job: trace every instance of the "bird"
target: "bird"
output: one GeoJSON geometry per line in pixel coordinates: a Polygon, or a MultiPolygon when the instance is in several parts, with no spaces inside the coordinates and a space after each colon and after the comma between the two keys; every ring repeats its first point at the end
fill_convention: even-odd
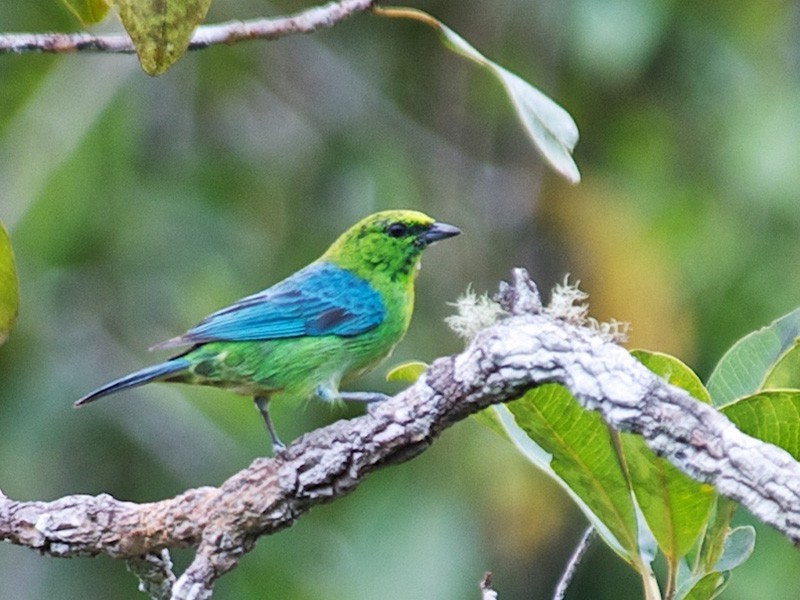
{"type": "Polygon", "coordinates": [[[369,392],[342,392],[338,387],[373,369],[391,353],[407,332],[413,312],[415,281],[423,251],[436,242],[461,234],[461,229],[414,210],[386,210],[367,216],[345,231],[318,259],[269,288],[245,297],[209,315],[185,333],[154,346],[150,349],[189,347],[169,359],[114,380],[81,397],[73,406],[79,407],[116,392],[154,382],[174,382],[217,387],[252,397],[269,435],[274,455],[285,448],[270,418],[268,406],[271,401],[293,401],[298,404],[314,398],[327,402],[347,401],[372,402],[387,398],[384,394],[369,392]]]}

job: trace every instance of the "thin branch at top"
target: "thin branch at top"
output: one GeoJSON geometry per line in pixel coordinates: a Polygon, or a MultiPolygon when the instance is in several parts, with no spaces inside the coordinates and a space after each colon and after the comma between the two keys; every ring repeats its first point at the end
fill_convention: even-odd
{"type": "MultiPolygon", "coordinates": [[[[293,34],[314,32],[319,29],[329,27],[357,13],[364,12],[371,9],[376,0],[344,0],[311,8],[291,16],[271,19],[258,19],[200,26],[194,31],[188,50],[197,50],[220,44],[230,45],[240,41],[260,39],[271,40],[293,34]]],[[[48,53],[92,52],[132,54],[136,51],[129,36],[125,34],[111,35],[94,35],[83,32],[73,33],[20,33],[0,34],[0,54],[29,52],[48,53]]]]}

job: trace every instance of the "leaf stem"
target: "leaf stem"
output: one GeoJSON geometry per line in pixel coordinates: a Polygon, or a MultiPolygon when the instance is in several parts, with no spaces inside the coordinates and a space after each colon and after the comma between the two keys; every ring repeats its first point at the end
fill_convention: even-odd
{"type": "Polygon", "coordinates": [[[441,23],[433,16],[419,9],[407,7],[398,7],[394,6],[386,7],[373,6],[370,10],[374,15],[390,18],[401,18],[415,20],[425,24],[437,30],[441,29],[441,23]]]}
{"type": "Polygon", "coordinates": [[[658,584],[652,571],[646,570],[648,571],[642,570],[641,573],[645,600],[661,600],[661,596],[658,584]]]}
{"type": "Polygon", "coordinates": [[[671,557],[667,556],[667,574],[664,595],[664,600],[674,600],[676,589],[676,581],[678,569],[677,561],[674,559],[677,557],[671,557]]]}

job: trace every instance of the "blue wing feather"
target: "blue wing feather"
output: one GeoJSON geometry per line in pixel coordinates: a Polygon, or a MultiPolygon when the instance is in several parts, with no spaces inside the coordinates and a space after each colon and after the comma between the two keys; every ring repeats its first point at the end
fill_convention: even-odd
{"type": "Polygon", "coordinates": [[[346,337],[360,334],[379,325],[385,316],[385,308],[380,295],[363,279],[348,271],[327,262],[316,262],[269,288],[247,297],[210,315],[183,335],[163,343],[160,347],[220,341],[250,341],[305,336],[337,335],[346,337]]]}

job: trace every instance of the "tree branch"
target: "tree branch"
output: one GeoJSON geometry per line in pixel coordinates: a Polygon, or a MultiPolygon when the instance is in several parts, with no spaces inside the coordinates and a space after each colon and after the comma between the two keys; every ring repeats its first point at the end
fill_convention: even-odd
{"type": "Polygon", "coordinates": [[[553,596],[553,600],[564,600],[569,587],[574,577],[575,573],[583,558],[588,550],[591,543],[596,536],[596,530],[591,524],[583,533],[567,564],[567,565],[558,582],[553,596]]]}
{"type": "MultiPolygon", "coordinates": [[[[200,26],[194,31],[188,50],[197,50],[220,44],[230,45],[242,41],[260,39],[271,40],[292,34],[312,33],[321,28],[327,28],[357,13],[370,10],[376,0],[344,0],[310,8],[292,16],[269,19],[258,19],[200,26]]],[[[134,54],[135,50],[130,37],[124,34],[96,36],[85,32],[73,33],[22,33],[0,34],[0,54],[29,52],[48,53],[92,52],[134,54]]]]}
{"type": "Polygon", "coordinates": [[[104,554],[126,560],[149,554],[161,555],[160,576],[143,576],[145,581],[172,580],[161,551],[174,547],[197,547],[196,559],[171,587],[172,599],[209,598],[216,580],[233,568],[260,538],[289,526],[313,506],[347,495],[375,468],[408,460],[426,449],[443,429],[490,405],[515,399],[537,385],[555,382],[566,386],[585,408],[599,411],[613,428],[640,433],[651,448],[694,478],[715,486],[720,493],[739,502],[764,522],[771,524],[795,544],[800,543],[800,466],[787,452],[743,434],[720,413],[655,376],[625,350],[590,328],[551,317],[542,311],[539,294],[524,270],[515,270],[513,285],[502,284],[499,299],[511,316],[480,332],[462,354],[436,360],[416,383],[393,398],[369,407],[368,414],[348,421],[340,421],[300,437],[275,458],[259,458],[218,487],[191,489],[173,498],[146,504],[119,501],[109,496],[69,496],[50,502],[19,502],[0,495],[0,539],[58,557],[104,554]]]}

